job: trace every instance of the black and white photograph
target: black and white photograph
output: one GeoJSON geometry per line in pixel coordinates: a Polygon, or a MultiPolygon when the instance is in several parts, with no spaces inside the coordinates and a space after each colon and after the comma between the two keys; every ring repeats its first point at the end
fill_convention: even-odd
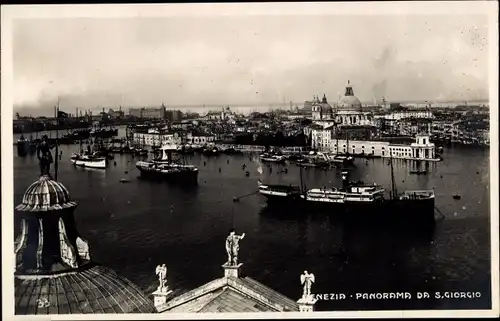
{"type": "Polygon", "coordinates": [[[498,226],[498,3],[493,1],[452,2],[210,3],[129,5],[2,5],[2,128],[2,311],[7,319],[41,315],[68,319],[141,317],[158,319],[247,318],[499,316],[498,226]]]}

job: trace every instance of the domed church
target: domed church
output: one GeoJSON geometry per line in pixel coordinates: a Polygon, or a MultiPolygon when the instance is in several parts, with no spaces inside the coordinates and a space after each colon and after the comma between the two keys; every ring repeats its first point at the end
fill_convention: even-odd
{"type": "Polygon", "coordinates": [[[339,101],[336,106],[336,115],[335,119],[337,124],[342,125],[370,125],[371,123],[370,117],[368,112],[364,112],[360,101],[354,94],[353,88],[349,80],[345,90],[345,94],[339,101]]]}
{"type": "Polygon", "coordinates": [[[318,96],[315,96],[312,102],[312,120],[314,121],[323,120],[327,120],[332,121],[334,118],[333,108],[330,105],[327,100],[326,95],[324,95],[321,101],[319,100],[318,96]]]}
{"type": "Polygon", "coordinates": [[[15,242],[15,315],[26,315],[104,313],[155,313],[156,311],[152,301],[146,297],[138,287],[125,278],[121,277],[111,270],[92,261],[87,241],[80,236],[75,223],[74,212],[78,204],[72,200],[68,191],[64,185],[52,179],[48,170],[42,170],[41,177],[27,188],[21,203],[15,209],[21,220],[21,231],[15,242]]]}

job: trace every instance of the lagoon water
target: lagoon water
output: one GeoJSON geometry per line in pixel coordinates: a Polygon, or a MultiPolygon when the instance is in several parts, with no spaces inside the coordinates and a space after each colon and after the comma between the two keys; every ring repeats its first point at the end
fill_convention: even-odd
{"type": "MultiPolygon", "coordinates": [[[[238,234],[247,233],[239,248],[243,273],[294,299],[301,296],[300,275],[305,269],[315,274],[314,293],[346,293],[346,300],[322,300],[317,303],[316,310],[421,309],[481,309],[490,307],[490,224],[489,201],[489,151],[458,148],[445,149],[443,162],[429,165],[429,175],[410,175],[411,162],[394,161],[395,181],[399,190],[435,188],[437,208],[445,215],[445,219],[438,223],[432,236],[427,238],[405,237],[406,233],[393,233],[373,227],[344,226],[334,215],[305,213],[299,216],[264,212],[265,200],[255,193],[234,203],[232,198],[255,192],[258,178],[268,183],[282,183],[299,184],[299,169],[291,164],[287,173],[280,173],[280,165],[262,166],[255,155],[207,157],[200,155],[187,156],[186,161],[199,167],[198,187],[179,187],[139,179],[135,163],[139,159],[128,155],[116,155],[106,171],[75,168],[68,158],[79,146],[61,146],[63,154],[59,167],[59,179],[79,204],[75,215],[80,233],[90,242],[92,258],[124,275],[150,294],[156,287],[155,266],[165,263],[168,268],[168,282],[175,292],[182,293],[222,276],[222,265],[227,258],[224,246],[225,238],[233,226],[238,234]],[[480,297],[473,299],[416,299],[416,292],[431,292],[464,291],[480,292],[480,297]],[[379,293],[384,292],[410,292],[412,300],[356,300],[356,293],[379,293]],[[461,200],[453,200],[452,194],[461,194],[461,200]],[[121,178],[129,178],[129,183],[120,183],[121,178]],[[243,163],[249,168],[242,170],[243,163]],[[244,175],[248,169],[250,177],[244,175]]],[[[39,175],[38,163],[35,156],[19,157],[14,147],[14,192],[15,204],[19,203],[25,190],[39,175]]],[[[356,160],[356,168],[352,173],[352,178],[376,183],[390,189],[390,168],[385,159],[356,160]]],[[[338,170],[326,171],[310,169],[302,171],[307,188],[342,184],[338,170]]]]}

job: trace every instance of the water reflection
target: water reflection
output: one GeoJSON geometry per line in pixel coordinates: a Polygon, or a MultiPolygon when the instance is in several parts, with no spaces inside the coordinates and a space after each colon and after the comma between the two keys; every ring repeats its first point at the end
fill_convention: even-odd
{"type": "MultiPolygon", "coordinates": [[[[191,156],[187,162],[200,167],[198,185],[190,188],[138,179],[135,160],[128,155],[116,155],[114,164],[103,173],[75,168],[68,160],[74,146],[62,147],[64,155],[59,167],[59,177],[79,205],[76,215],[79,228],[92,246],[93,256],[101,263],[109,266],[146,289],[154,282],[154,265],[163,262],[170,266],[173,288],[191,289],[222,275],[221,265],[225,259],[224,240],[231,226],[247,234],[241,245],[242,272],[296,300],[301,296],[300,274],[306,269],[317,276],[316,293],[403,291],[444,291],[467,289],[483,292],[484,301],[457,301],[415,300],[399,303],[389,300],[362,300],[320,301],[317,310],[393,309],[399,306],[410,309],[443,308],[459,308],[467,304],[476,309],[488,307],[490,250],[489,223],[489,176],[487,155],[449,150],[443,163],[429,163],[427,175],[410,175],[411,163],[395,160],[395,182],[399,190],[436,187],[436,204],[447,217],[431,231],[391,228],[354,219],[348,222],[327,213],[302,212],[285,208],[270,210],[260,195],[250,195],[233,204],[233,198],[255,192],[258,178],[268,183],[298,184],[300,180],[299,168],[290,164],[287,174],[278,170],[284,166],[262,166],[262,175],[258,172],[259,162],[251,162],[248,156],[215,157],[191,156]],[[462,194],[461,200],[453,200],[451,194],[462,194]],[[130,184],[119,183],[122,178],[130,179],[130,184]],[[247,170],[252,174],[248,177],[244,176],[247,170]]],[[[390,167],[385,160],[356,161],[356,167],[352,172],[353,179],[376,183],[390,189],[390,167]]],[[[19,203],[24,192],[37,176],[39,169],[35,156],[21,159],[14,155],[15,201],[19,203]]],[[[339,169],[325,171],[303,170],[303,178],[308,188],[341,185],[339,169]]]]}

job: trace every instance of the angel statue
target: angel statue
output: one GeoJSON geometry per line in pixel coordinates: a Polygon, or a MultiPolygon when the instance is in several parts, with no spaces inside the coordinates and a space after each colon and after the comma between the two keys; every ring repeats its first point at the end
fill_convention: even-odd
{"type": "Polygon", "coordinates": [[[311,284],[315,282],[315,278],[314,274],[310,273],[310,275],[307,271],[303,271],[305,272],[301,275],[301,284],[303,284],[303,298],[307,298],[311,296],[311,284]]]}
{"type": "Polygon", "coordinates": [[[167,272],[167,268],[165,264],[161,265],[158,265],[156,268],[156,275],[158,276],[160,285],[159,284],[158,290],[161,291],[167,288],[167,282],[166,278],[167,272]]]}
{"type": "Polygon", "coordinates": [[[226,244],[225,245],[228,256],[228,264],[233,265],[237,265],[238,263],[239,241],[245,237],[245,232],[241,235],[236,235],[234,229],[231,229],[230,234],[227,238],[226,240],[226,244]]]}

